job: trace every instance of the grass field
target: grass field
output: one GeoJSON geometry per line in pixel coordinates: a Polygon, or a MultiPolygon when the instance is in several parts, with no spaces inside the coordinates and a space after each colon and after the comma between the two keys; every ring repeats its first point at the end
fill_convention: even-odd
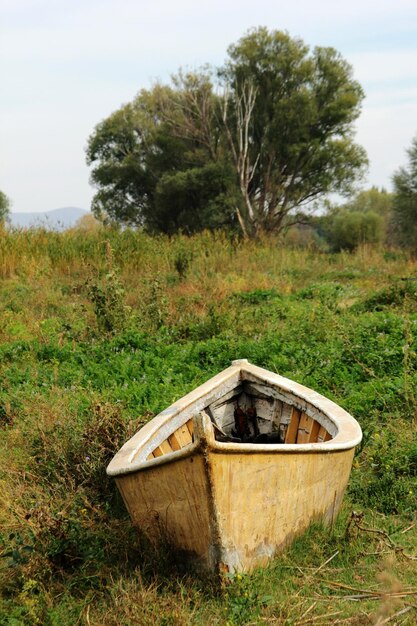
{"type": "Polygon", "coordinates": [[[153,238],[127,230],[53,233],[38,230],[22,232],[0,232],[0,625],[92,625],[279,624],[285,625],[364,624],[417,624],[417,264],[402,251],[361,248],[354,254],[326,254],[313,250],[283,247],[282,241],[272,239],[243,243],[223,235],[203,234],[195,237],[153,238]],[[365,439],[355,458],[349,487],[339,519],[332,529],[314,526],[266,568],[221,582],[194,578],[180,571],[165,552],[155,552],[132,528],[112,481],[107,479],[104,468],[116,450],[139,425],[238,358],[243,358],[316,389],[350,411],[361,424],[365,439]]]}

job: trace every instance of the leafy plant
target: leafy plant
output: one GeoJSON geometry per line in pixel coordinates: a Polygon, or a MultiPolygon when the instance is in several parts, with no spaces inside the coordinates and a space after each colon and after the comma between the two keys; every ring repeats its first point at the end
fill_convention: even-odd
{"type": "Polygon", "coordinates": [[[245,303],[252,304],[259,304],[265,302],[269,302],[272,300],[277,300],[281,299],[280,294],[274,289],[257,289],[249,291],[234,294],[235,298],[245,303]]]}
{"type": "Polygon", "coordinates": [[[227,585],[224,596],[226,601],[225,611],[227,615],[227,623],[231,625],[235,624],[238,626],[251,622],[256,624],[261,614],[261,610],[272,600],[271,596],[260,596],[256,587],[250,575],[237,573],[239,574],[228,575],[229,585],[227,585]]]}
{"type": "Polygon", "coordinates": [[[105,243],[106,269],[104,275],[100,276],[91,275],[86,284],[87,294],[93,305],[96,318],[99,330],[105,333],[113,334],[124,329],[127,323],[130,313],[130,308],[125,305],[125,290],[121,282],[118,269],[115,267],[113,259],[114,252],[109,242],[105,243]]]}
{"type": "Polygon", "coordinates": [[[102,332],[113,334],[118,331],[123,330],[127,322],[130,310],[124,303],[125,291],[116,272],[113,270],[104,275],[101,280],[96,280],[90,279],[87,284],[87,292],[90,299],[93,304],[98,327],[102,332]]]}
{"type": "Polygon", "coordinates": [[[232,241],[225,234],[205,232],[195,237],[152,238],[139,230],[105,228],[98,232],[5,231],[0,238],[0,488],[0,624],[20,626],[87,623],[109,626],[138,623],[151,626],[163,624],[289,623],[298,622],[326,623],[335,619],[376,622],[382,596],[390,598],[390,587],[381,582],[379,573],[393,573],[404,589],[415,589],[415,562],[383,541],[386,532],[409,555],[417,555],[417,535],[415,526],[417,465],[416,435],[417,362],[415,340],[417,320],[414,292],[414,264],[404,251],[395,254],[364,248],[352,254],[325,254],[286,247],[274,238],[261,237],[257,242],[232,241]],[[244,358],[312,387],[343,406],[359,420],[365,436],[356,456],[341,514],[332,530],[314,526],[267,567],[231,581],[222,592],[211,578],[187,576],[176,568],[169,551],[153,549],[132,526],[114,484],[104,473],[108,460],[137,427],[238,358],[244,358]],[[121,306],[122,324],[112,318],[100,327],[94,303],[85,285],[86,267],[92,282],[104,292],[99,316],[121,306]],[[345,532],[352,510],[363,512],[367,527],[381,529],[381,533],[345,532]],[[362,598],[360,616],[357,602],[346,602],[342,586],[381,593],[376,599],[362,598]],[[181,280],[173,262],[181,249],[193,254],[181,280]],[[113,306],[109,284],[122,288],[113,306]],[[125,311],[126,299],[133,309],[125,311]]]}
{"type": "Polygon", "coordinates": [[[142,310],[144,316],[152,330],[157,330],[166,324],[168,315],[168,302],[166,297],[165,297],[160,277],[157,275],[146,282],[147,291],[145,294],[142,310]]]}
{"type": "Polygon", "coordinates": [[[174,259],[174,267],[177,272],[180,279],[183,280],[186,276],[193,258],[193,252],[184,248],[180,248],[177,252],[174,259]]]}

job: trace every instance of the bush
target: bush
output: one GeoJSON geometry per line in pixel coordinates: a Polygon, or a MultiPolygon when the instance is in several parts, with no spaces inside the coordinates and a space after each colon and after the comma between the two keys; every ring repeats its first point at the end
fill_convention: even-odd
{"type": "Polygon", "coordinates": [[[325,236],[329,244],[334,251],[338,251],[343,250],[352,251],[362,244],[381,244],[384,238],[384,218],[376,213],[370,211],[366,212],[343,210],[326,217],[325,236]]]}

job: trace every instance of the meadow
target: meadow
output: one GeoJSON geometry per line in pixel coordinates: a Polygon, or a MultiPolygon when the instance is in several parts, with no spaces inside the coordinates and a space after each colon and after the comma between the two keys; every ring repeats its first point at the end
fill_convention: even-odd
{"type": "Polygon", "coordinates": [[[191,237],[153,237],[129,230],[74,230],[58,233],[39,230],[0,232],[0,625],[42,625],[133,626],[277,624],[281,625],[368,624],[413,624],[417,623],[417,263],[404,251],[363,246],[353,253],[328,254],[313,248],[292,247],[273,237],[247,243],[223,234],[204,233],[191,237]],[[115,451],[138,427],[175,400],[229,365],[235,358],[243,358],[309,386],[339,403],[361,423],[364,438],[355,458],[349,486],[339,518],[333,528],[314,525],[265,568],[225,579],[197,578],[181,570],[166,551],[154,549],[133,529],[114,484],[104,472],[115,451]]]}

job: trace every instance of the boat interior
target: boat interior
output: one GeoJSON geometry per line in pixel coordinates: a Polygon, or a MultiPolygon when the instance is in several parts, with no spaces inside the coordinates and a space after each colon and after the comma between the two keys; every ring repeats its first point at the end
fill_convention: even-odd
{"type": "MultiPolygon", "coordinates": [[[[212,401],[200,411],[210,418],[216,441],[223,442],[262,444],[294,444],[321,443],[329,441],[336,435],[336,427],[331,421],[313,406],[309,406],[304,402],[297,402],[297,398],[263,383],[243,379],[231,391],[212,401]]],[[[149,460],[183,449],[194,442],[194,417],[191,417],[154,448],[147,458],[149,460]]]]}

